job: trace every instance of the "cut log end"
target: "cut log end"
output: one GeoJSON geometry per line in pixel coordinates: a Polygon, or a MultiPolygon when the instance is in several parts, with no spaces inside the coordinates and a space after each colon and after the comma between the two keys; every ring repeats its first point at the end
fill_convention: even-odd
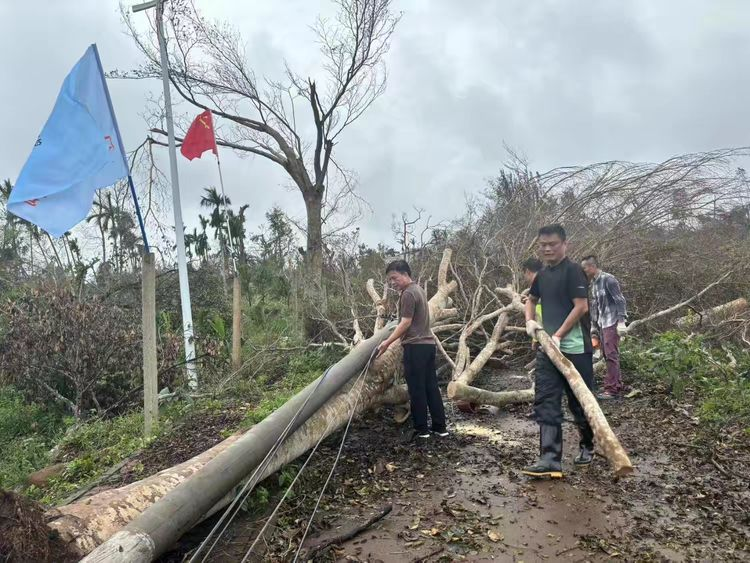
{"type": "Polygon", "coordinates": [[[634,473],[634,467],[631,465],[624,465],[626,466],[619,467],[614,469],[614,473],[616,478],[621,478],[629,476],[634,473]]]}

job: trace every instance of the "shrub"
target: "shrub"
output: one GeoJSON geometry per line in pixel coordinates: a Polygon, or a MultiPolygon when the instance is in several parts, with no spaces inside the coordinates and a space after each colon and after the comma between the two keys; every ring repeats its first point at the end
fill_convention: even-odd
{"type": "Polygon", "coordinates": [[[657,335],[647,342],[631,338],[623,342],[621,360],[623,369],[636,373],[638,377],[664,384],[676,399],[681,400],[689,396],[696,401],[699,417],[705,423],[715,428],[735,426],[750,430],[750,356],[744,349],[720,346],[697,334],[687,335],[677,331],[670,331],[657,335]]]}
{"type": "Polygon", "coordinates": [[[68,422],[60,412],[34,404],[26,404],[21,393],[11,387],[2,387],[0,391],[0,489],[9,489],[21,484],[29,474],[45,466],[48,461],[48,453],[68,422]]]}

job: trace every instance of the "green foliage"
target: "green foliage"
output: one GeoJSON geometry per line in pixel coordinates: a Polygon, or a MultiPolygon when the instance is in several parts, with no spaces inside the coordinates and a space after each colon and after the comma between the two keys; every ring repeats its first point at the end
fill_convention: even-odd
{"type": "Polygon", "coordinates": [[[270,492],[264,486],[257,486],[250,494],[242,504],[242,510],[249,513],[255,513],[261,511],[268,505],[270,498],[270,492]]]}
{"type": "Polygon", "coordinates": [[[341,348],[333,346],[304,350],[292,356],[285,364],[284,374],[272,383],[267,376],[262,376],[256,381],[238,387],[235,391],[251,398],[260,397],[256,406],[248,411],[241,427],[247,428],[261,421],[274,411],[283,405],[290,398],[318,377],[329,367],[338,361],[344,354],[341,348]]]}
{"type": "Polygon", "coordinates": [[[0,489],[10,489],[22,484],[27,475],[45,466],[48,460],[48,453],[57,438],[70,421],[57,411],[45,408],[37,404],[27,404],[19,392],[11,387],[2,387],[0,391],[0,489]]]}
{"type": "Polygon", "coordinates": [[[286,465],[281,471],[279,475],[278,482],[279,487],[286,488],[290,486],[294,480],[298,472],[298,468],[294,465],[286,465]]]}
{"type": "Polygon", "coordinates": [[[671,394],[679,401],[689,397],[697,403],[699,419],[715,428],[737,425],[750,431],[750,354],[743,349],[716,346],[701,335],[686,335],[677,331],[669,331],[655,336],[649,343],[630,338],[624,341],[621,352],[621,364],[624,369],[654,382],[666,384],[671,394]]]}
{"type": "Polygon", "coordinates": [[[51,478],[46,488],[27,490],[27,494],[46,504],[54,504],[92,480],[100,476],[110,467],[126,458],[145,445],[146,441],[143,436],[143,413],[130,413],[116,418],[92,421],[84,424],[71,434],[63,438],[60,443],[63,459],[68,461],[65,469],[60,476],[51,478]]]}
{"type": "MultiPolygon", "coordinates": [[[[172,404],[162,410],[160,414],[160,424],[155,435],[148,440],[143,437],[143,416],[141,412],[127,413],[116,418],[95,420],[84,423],[73,432],[63,437],[59,442],[62,458],[67,464],[63,473],[57,477],[53,477],[45,488],[29,487],[25,493],[45,504],[55,504],[73,492],[100,476],[112,466],[132,455],[158,437],[170,432],[178,420],[188,416],[198,416],[202,413],[220,411],[226,406],[218,399],[205,399],[197,402],[180,402],[172,404]]],[[[32,469],[38,469],[44,466],[49,460],[45,457],[41,463],[32,469]]],[[[136,466],[132,470],[137,473],[140,469],[136,466]]],[[[30,472],[25,470],[23,477],[30,472]]]]}

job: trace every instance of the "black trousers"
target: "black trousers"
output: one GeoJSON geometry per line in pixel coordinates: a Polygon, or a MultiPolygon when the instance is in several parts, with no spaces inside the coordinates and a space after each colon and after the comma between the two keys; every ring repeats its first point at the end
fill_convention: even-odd
{"type": "Polygon", "coordinates": [[[443,403],[438,384],[435,364],[436,356],[436,346],[432,344],[405,344],[403,348],[403,360],[405,377],[410,398],[411,413],[414,429],[421,433],[428,431],[428,408],[432,421],[432,430],[438,432],[446,431],[446,421],[443,403]]]}
{"type": "MultiPolygon", "coordinates": [[[[577,424],[582,431],[591,430],[582,408],[565,378],[546,355],[540,349],[536,356],[534,413],[538,424],[561,425],[563,420],[562,407],[562,395],[564,391],[567,396],[569,408],[577,424]]],[[[591,352],[582,354],[564,354],[573,364],[582,377],[588,388],[593,391],[594,387],[594,377],[592,356],[591,352]]]]}

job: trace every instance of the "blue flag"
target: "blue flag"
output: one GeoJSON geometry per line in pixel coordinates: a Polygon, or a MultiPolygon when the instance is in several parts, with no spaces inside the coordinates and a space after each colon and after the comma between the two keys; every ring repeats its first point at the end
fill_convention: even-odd
{"type": "Polygon", "coordinates": [[[107,187],[128,176],[129,170],[95,44],[91,45],[66,77],[52,112],[18,178],[10,196],[7,207],[10,212],[38,226],[57,238],[87,217],[91,208],[96,190],[107,187]]]}

